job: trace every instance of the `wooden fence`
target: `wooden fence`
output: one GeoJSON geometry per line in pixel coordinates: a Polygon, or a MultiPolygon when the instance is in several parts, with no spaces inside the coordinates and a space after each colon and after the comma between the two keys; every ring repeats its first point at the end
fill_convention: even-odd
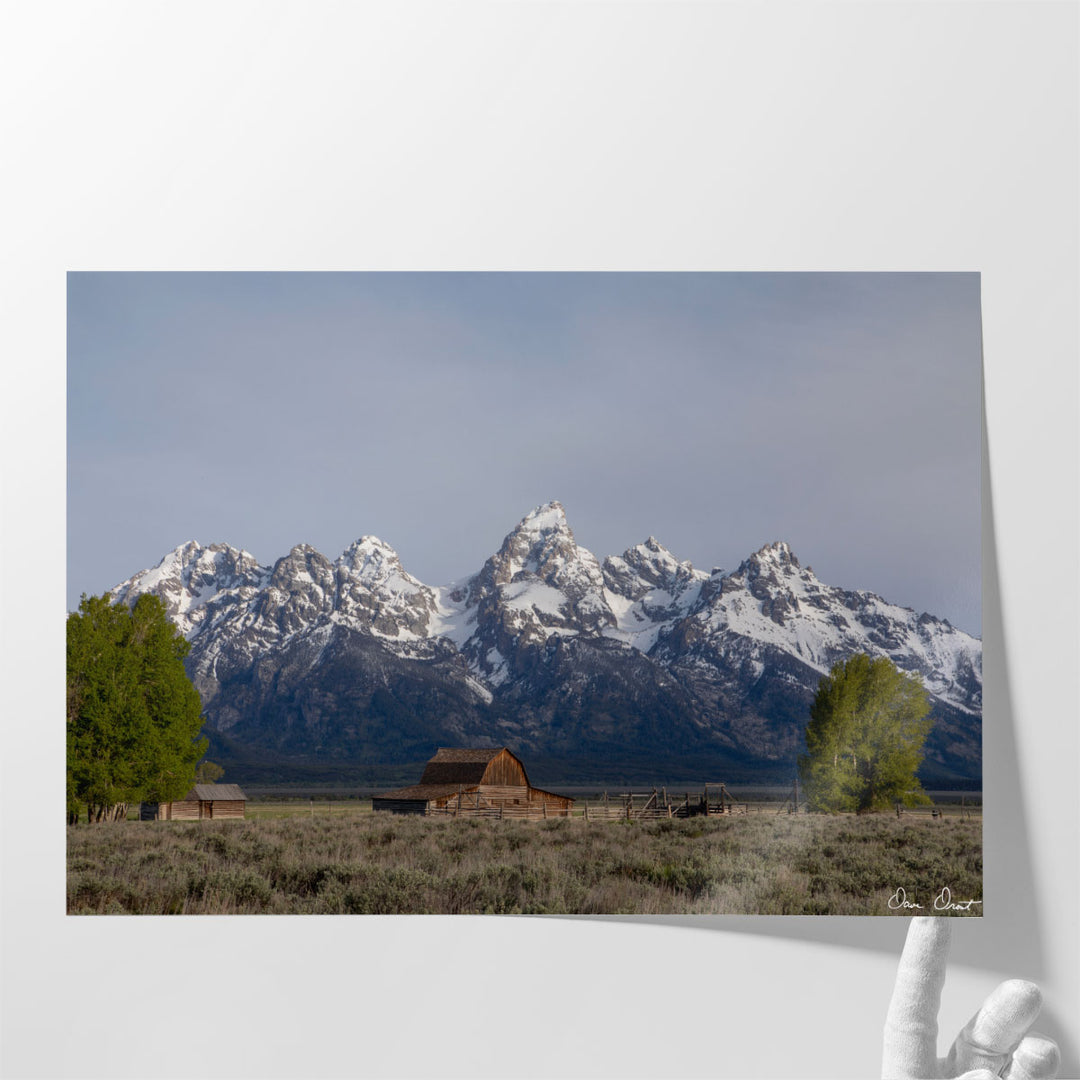
{"type": "Polygon", "coordinates": [[[965,820],[982,820],[982,807],[981,802],[967,803],[966,799],[962,799],[960,805],[937,805],[929,807],[924,806],[916,808],[905,807],[898,803],[894,807],[897,818],[910,817],[918,818],[923,817],[935,820],[942,820],[947,817],[965,820]]]}
{"type": "Polygon", "coordinates": [[[685,818],[695,816],[715,816],[727,814],[744,814],[748,812],[748,804],[734,799],[723,783],[704,785],[700,795],[687,793],[680,797],[670,797],[665,788],[654,789],[649,793],[626,793],[615,796],[604,795],[601,802],[582,800],[581,813],[585,820],[603,821],[620,820],[653,820],[667,818],[685,818]]]}
{"type": "Polygon", "coordinates": [[[535,820],[576,817],[589,821],[634,821],[739,814],[747,814],[748,803],[736,801],[723,783],[704,785],[702,793],[671,798],[665,789],[657,789],[644,793],[629,792],[616,795],[604,794],[600,800],[580,800],[573,807],[563,807],[543,802],[491,804],[481,799],[477,793],[464,793],[450,800],[445,807],[426,807],[425,816],[437,817],[535,820]]]}
{"type": "MultiPolygon", "coordinates": [[[[774,802],[750,804],[734,799],[724,783],[704,784],[701,792],[670,796],[664,787],[646,792],[605,793],[600,798],[579,799],[571,808],[540,803],[490,805],[482,802],[477,795],[470,793],[453,800],[446,807],[426,809],[427,816],[446,817],[477,817],[497,819],[536,820],[571,817],[595,822],[642,821],[700,816],[711,817],[757,813],[803,813],[806,805],[800,802],[797,784],[785,803],[774,802]]],[[[962,798],[960,806],[912,808],[896,807],[897,816],[923,817],[938,820],[948,817],[981,817],[982,804],[971,804],[962,798]]]]}

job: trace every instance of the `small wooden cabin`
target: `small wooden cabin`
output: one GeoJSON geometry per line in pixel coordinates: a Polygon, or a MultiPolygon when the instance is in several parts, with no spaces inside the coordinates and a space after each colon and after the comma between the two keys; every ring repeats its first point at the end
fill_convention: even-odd
{"type": "Polygon", "coordinates": [[[141,803],[140,808],[140,820],[172,820],[241,819],[245,818],[246,795],[237,784],[196,784],[182,799],[166,803],[141,803]]]}
{"type": "Polygon", "coordinates": [[[573,798],[535,788],[529,783],[523,763],[507,747],[497,748],[441,748],[427,764],[419,784],[373,797],[373,810],[402,814],[467,813],[528,817],[567,816],[573,805],[573,798]]]}

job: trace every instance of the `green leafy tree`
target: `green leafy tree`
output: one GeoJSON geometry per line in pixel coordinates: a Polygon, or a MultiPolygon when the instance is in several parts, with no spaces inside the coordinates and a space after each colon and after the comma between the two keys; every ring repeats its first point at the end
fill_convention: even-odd
{"type": "Polygon", "coordinates": [[[922,760],[924,742],[933,724],[928,696],[917,675],[903,673],[887,658],[858,654],[836,665],[820,680],[806,730],[807,752],[799,758],[799,775],[811,809],[833,812],[845,810],[864,812],[888,809],[898,800],[909,806],[930,803],[915,775],[922,760]]]}
{"type": "Polygon", "coordinates": [[[224,769],[219,765],[209,760],[204,759],[197,765],[195,779],[198,784],[215,784],[224,774],[224,769]]]}
{"type": "Polygon", "coordinates": [[[132,607],[111,604],[109,595],[82,598],[78,611],[67,618],[67,807],[69,821],[76,821],[84,805],[92,822],[125,815],[128,801],[167,801],[181,797],[194,782],[195,764],[204,755],[208,741],[198,738],[202,723],[200,698],[182,666],[190,646],[167,617],[164,602],[150,594],[141,595],[132,607]]]}

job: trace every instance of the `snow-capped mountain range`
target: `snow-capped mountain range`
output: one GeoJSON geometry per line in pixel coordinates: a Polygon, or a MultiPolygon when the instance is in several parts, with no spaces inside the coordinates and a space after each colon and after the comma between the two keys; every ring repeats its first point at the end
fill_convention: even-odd
{"type": "Polygon", "coordinates": [[[576,542],[561,505],[553,501],[528,513],[475,575],[447,586],[429,587],[406,572],[393,548],[373,536],[363,536],[333,562],[308,545],[299,545],[270,567],[230,545],[186,543],[111,591],[118,602],[153,591],[192,645],[188,668],[205,704],[209,732],[238,745],[308,760],[413,760],[438,744],[504,744],[556,760],[697,759],[751,765],[794,763],[816,682],[836,661],[857,652],[888,656],[902,668],[919,674],[933,698],[938,722],[928,744],[928,763],[944,775],[977,777],[980,769],[981,642],[943,620],[889,603],[872,593],[827,586],[781,542],[767,544],[730,572],[705,573],[678,559],[653,537],[602,562],[576,542]]]}

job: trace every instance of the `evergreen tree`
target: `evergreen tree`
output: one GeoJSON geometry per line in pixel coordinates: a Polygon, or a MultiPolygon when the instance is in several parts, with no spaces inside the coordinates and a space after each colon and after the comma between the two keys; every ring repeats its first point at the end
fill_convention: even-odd
{"type": "Polygon", "coordinates": [[[887,658],[858,654],[836,665],[820,680],[806,730],[807,753],[799,758],[799,774],[811,809],[828,811],[853,810],[861,812],[888,809],[897,799],[907,805],[929,803],[915,775],[923,757],[923,744],[933,724],[928,697],[917,675],[903,673],[887,658]]]}
{"type": "Polygon", "coordinates": [[[167,617],[164,602],[149,593],[139,597],[132,608],[111,604],[108,595],[82,598],[78,612],[70,615],[67,622],[67,805],[69,822],[76,820],[84,805],[91,821],[121,815],[129,801],[167,801],[181,797],[194,782],[196,762],[203,756],[208,742],[198,737],[202,722],[200,700],[182,665],[190,646],[167,617]]]}

